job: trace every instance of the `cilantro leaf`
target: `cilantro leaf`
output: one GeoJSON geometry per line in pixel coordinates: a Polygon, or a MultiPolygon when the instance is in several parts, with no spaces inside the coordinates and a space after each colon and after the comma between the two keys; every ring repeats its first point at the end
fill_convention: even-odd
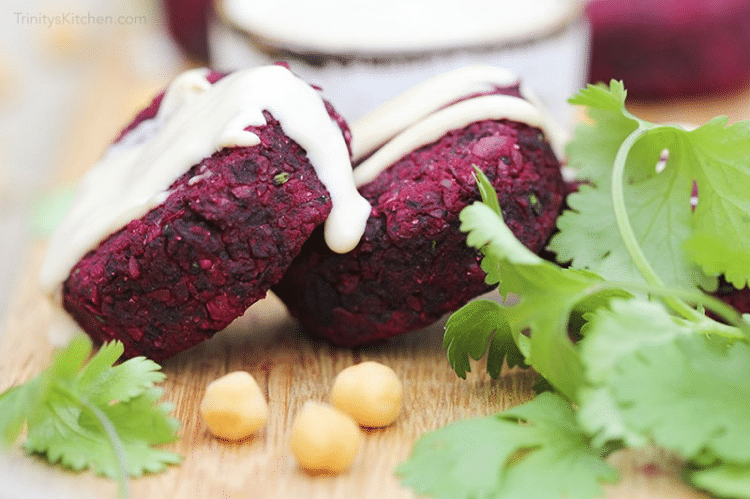
{"type": "Polygon", "coordinates": [[[660,303],[648,301],[642,298],[635,298],[630,300],[612,300],[607,309],[603,308],[587,315],[584,339],[580,342],[580,350],[589,385],[579,392],[580,407],[578,413],[578,421],[593,438],[596,445],[604,446],[608,441],[621,440],[630,446],[636,447],[644,445],[648,442],[647,436],[631,428],[624,419],[608,383],[614,376],[616,364],[624,357],[636,355],[642,347],[673,341],[675,337],[692,334],[692,330],[667,313],[660,303]]]}
{"type": "Polygon", "coordinates": [[[124,473],[133,476],[164,469],[166,465],[178,463],[181,459],[177,454],[151,447],[176,440],[177,421],[168,416],[172,406],[158,402],[162,391],[153,385],[164,378],[157,364],[142,358],[129,359],[113,367],[124,350],[120,343],[105,344],[90,360],[91,342],[85,336],[73,338],[69,346],[57,353],[48,369],[25,384],[10,389],[0,396],[0,431],[8,445],[17,439],[25,422],[27,435],[22,447],[28,452],[43,455],[51,463],[57,463],[75,470],[90,468],[96,473],[115,478],[124,473]]]}
{"type": "Polygon", "coordinates": [[[84,363],[91,350],[90,342],[85,337],[77,337],[72,340],[63,353],[55,356],[47,370],[23,385],[12,387],[0,394],[0,434],[2,438],[1,443],[7,446],[12,444],[19,436],[26,421],[31,418],[49,395],[52,389],[54,379],[67,377],[73,375],[84,363]]]}
{"type": "MultiPolygon", "coordinates": [[[[716,235],[701,233],[691,235],[685,244],[685,250],[696,262],[699,258],[702,263],[704,272],[710,275],[717,275],[721,273],[727,262],[733,262],[734,266],[739,269],[750,269],[750,253],[737,248],[727,248],[723,253],[715,252],[714,249],[722,245],[724,239],[716,235]]],[[[743,277],[731,270],[727,270],[725,274],[725,279],[739,289],[744,287],[743,277]]]]}
{"type": "Polygon", "coordinates": [[[628,356],[618,363],[617,375],[609,382],[627,424],[642,433],[650,434],[657,444],[676,451],[686,458],[692,458],[707,450],[718,458],[726,461],[750,463],[750,405],[737,402],[750,400],[750,388],[746,382],[750,377],[750,349],[746,343],[739,342],[732,346],[724,357],[717,355],[716,349],[707,345],[707,339],[697,335],[677,339],[664,345],[640,348],[637,356],[628,356]]]}
{"type": "Polygon", "coordinates": [[[37,407],[41,402],[45,394],[45,387],[42,379],[38,378],[31,381],[24,387],[19,386],[10,388],[0,395],[0,424],[2,443],[7,446],[13,443],[21,432],[25,421],[30,417],[32,408],[37,407]]]}
{"type": "Polygon", "coordinates": [[[618,473],[604,461],[599,451],[590,447],[588,439],[577,427],[572,407],[558,395],[543,393],[531,402],[491,417],[462,421],[423,436],[414,447],[410,459],[398,467],[397,473],[405,484],[421,494],[428,494],[439,499],[483,498],[490,499],[515,499],[519,497],[530,499],[556,499],[560,497],[592,498],[602,495],[602,483],[615,481],[618,473]]]}
{"type": "Polygon", "coordinates": [[[750,122],[742,121],[727,127],[728,117],[718,117],[697,129],[683,134],[689,139],[691,147],[683,161],[689,167],[698,189],[698,203],[695,210],[693,222],[693,234],[686,244],[690,254],[710,275],[724,274],[726,279],[739,288],[744,287],[750,279],[750,227],[750,198],[746,195],[750,188],[750,164],[747,160],[748,145],[750,141],[750,122]],[[706,242],[712,243],[707,252],[700,251],[706,247],[706,242]]]}
{"type": "MultiPolygon", "coordinates": [[[[624,188],[628,214],[636,237],[646,258],[657,270],[659,277],[668,285],[682,287],[700,287],[704,289],[715,289],[716,280],[702,274],[699,267],[689,259],[684,244],[690,235],[690,185],[662,192],[661,184],[671,172],[666,170],[657,177],[645,180],[638,185],[626,184],[624,188]]],[[[568,196],[569,209],[558,218],[557,224],[560,231],[551,240],[549,248],[558,255],[558,260],[569,262],[575,268],[586,268],[609,280],[643,282],[644,278],[624,243],[615,216],[611,194],[606,188],[585,185],[580,187],[579,191],[568,196]]],[[[643,161],[653,165],[657,162],[658,152],[654,156],[643,161]]],[[[631,160],[636,156],[631,152],[631,160]]]]}
{"type": "MultiPolygon", "coordinates": [[[[587,268],[610,280],[642,282],[644,278],[625,245],[615,214],[611,189],[613,166],[617,152],[625,139],[642,123],[624,109],[624,94],[618,108],[614,107],[612,99],[606,100],[607,107],[600,102],[606,94],[604,87],[596,87],[599,93],[580,93],[571,103],[591,106],[589,113],[596,123],[579,125],[568,150],[570,164],[579,169],[581,178],[592,182],[568,196],[569,208],[558,219],[559,232],[552,238],[549,248],[558,255],[558,260],[568,262],[575,268],[587,268]]],[[[674,166],[675,147],[673,138],[664,143],[668,135],[664,133],[649,140],[643,136],[628,153],[624,188],[627,211],[636,238],[646,258],[657,270],[659,276],[667,285],[715,288],[715,280],[702,275],[697,265],[689,259],[683,246],[690,234],[692,179],[676,178],[678,171],[674,166]],[[663,150],[668,148],[672,151],[667,167],[657,175],[656,168],[663,150]]]]}
{"type": "Polygon", "coordinates": [[[670,342],[679,336],[688,336],[694,333],[690,326],[670,315],[660,303],[640,298],[627,300],[612,300],[607,309],[600,309],[589,315],[585,337],[580,343],[580,350],[587,369],[587,379],[594,384],[606,383],[613,374],[615,366],[622,358],[633,355],[645,346],[662,345],[670,342]]]}
{"type": "Polygon", "coordinates": [[[509,478],[508,497],[540,498],[547,497],[574,497],[578,498],[599,497],[603,492],[601,486],[602,482],[615,483],[618,478],[618,472],[603,460],[604,450],[592,446],[589,438],[576,422],[573,408],[560,397],[550,393],[543,393],[531,402],[504,412],[503,416],[508,419],[517,421],[531,427],[529,433],[539,434],[539,448],[530,452],[509,470],[509,478]],[[546,472],[536,480],[529,480],[528,477],[538,474],[540,470],[549,470],[549,476],[546,472]],[[549,488],[558,490],[550,496],[549,488]],[[549,478],[555,484],[550,487],[549,478]]]}
{"type": "Polygon", "coordinates": [[[78,380],[78,389],[87,394],[89,401],[102,405],[106,405],[115,400],[125,402],[164,380],[165,376],[160,370],[160,366],[153,361],[144,357],[135,357],[116,366],[112,366],[124,352],[124,346],[119,342],[111,342],[102,346],[97,353],[81,371],[78,380]]]}
{"type": "Polygon", "coordinates": [[[495,213],[502,217],[502,211],[497,194],[492,184],[481,169],[478,166],[474,165],[474,177],[483,203],[490,207],[495,213]]]}
{"type": "Polygon", "coordinates": [[[724,498],[750,499],[750,465],[744,465],[720,463],[716,465],[701,469],[691,471],[688,475],[689,481],[698,488],[705,490],[724,498]]]}
{"type": "MultiPolygon", "coordinates": [[[[74,470],[89,468],[95,473],[113,478],[118,477],[119,465],[112,443],[106,436],[99,420],[85,407],[72,406],[65,395],[53,393],[48,397],[46,406],[30,423],[30,428],[23,446],[27,452],[45,455],[50,463],[58,463],[74,470]]],[[[116,429],[125,459],[126,473],[131,476],[139,476],[147,472],[161,471],[169,464],[176,464],[181,460],[176,454],[151,447],[151,445],[165,444],[174,441],[175,426],[167,416],[168,406],[161,407],[155,404],[162,393],[158,390],[153,389],[125,402],[99,408],[116,429]]]]}
{"type": "MultiPolygon", "coordinates": [[[[519,349],[526,358],[525,362],[533,367],[564,395],[573,400],[583,378],[583,371],[578,354],[568,332],[569,322],[573,314],[583,315],[587,306],[598,306],[612,295],[623,295],[623,293],[600,287],[602,280],[590,272],[561,268],[540,258],[520,243],[504,223],[500,215],[484,203],[476,202],[460,212],[461,230],[468,233],[467,244],[483,251],[482,269],[487,273],[487,281],[491,283],[497,282],[502,295],[506,297],[512,293],[519,296],[518,301],[511,305],[498,307],[494,313],[502,314],[519,349]]],[[[466,309],[458,312],[466,315],[466,309]]],[[[501,319],[492,319],[498,324],[501,319]]]]}
{"type": "Polygon", "coordinates": [[[633,262],[626,246],[615,216],[616,205],[612,201],[612,166],[623,141],[634,133],[639,134],[628,153],[624,172],[626,181],[623,187],[626,209],[637,243],[663,282],[669,285],[715,288],[717,275],[722,274],[737,287],[743,287],[750,277],[750,233],[750,201],[745,194],[750,188],[750,164],[746,160],[747,143],[750,138],[750,123],[744,122],[727,127],[727,118],[718,118],[695,130],[689,131],[677,126],[658,126],[635,118],[624,108],[625,94],[621,83],[613,82],[608,86],[590,86],[571,100],[573,104],[589,106],[589,116],[597,123],[580,125],[568,150],[570,165],[579,168],[582,177],[592,182],[569,197],[570,209],[557,221],[560,231],[551,242],[550,247],[562,261],[571,261],[576,268],[588,268],[609,279],[632,280],[638,276],[638,261],[633,262]],[[697,185],[699,202],[693,212],[690,201],[694,181],[697,185]],[[663,150],[669,150],[669,157],[662,171],[656,168],[663,150]]]}
{"type": "Polygon", "coordinates": [[[569,166],[578,170],[580,178],[585,179],[604,187],[610,173],[612,162],[621,144],[638,126],[638,119],[623,110],[627,94],[621,81],[612,80],[609,87],[602,84],[589,85],[568,100],[572,105],[587,106],[587,114],[591,122],[596,123],[597,127],[590,124],[579,124],[576,128],[573,140],[568,144],[566,150],[569,166]]]}
{"type": "Polygon", "coordinates": [[[642,447],[649,443],[649,438],[628,426],[621,413],[617,402],[607,386],[584,386],[579,390],[578,397],[579,407],[576,415],[582,430],[586,432],[592,439],[592,446],[603,447],[611,443],[622,443],[630,447],[642,447]]]}
{"type": "Polygon", "coordinates": [[[693,460],[706,455],[729,462],[750,463],[750,409],[743,401],[750,400],[750,388],[746,382],[750,377],[750,348],[747,343],[718,337],[707,338],[693,331],[688,322],[671,316],[662,305],[638,298],[625,301],[613,300],[609,309],[600,309],[591,316],[581,348],[581,354],[591,386],[599,390],[595,397],[582,397],[579,418],[585,428],[598,430],[609,438],[625,438],[634,433],[645,437],[663,447],[677,452],[686,459],[693,460]],[[591,415],[600,415],[608,410],[608,418],[605,422],[591,415]]]}
{"type": "Polygon", "coordinates": [[[401,464],[395,471],[404,485],[411,488],[418,494],[427,494],[438,499],[487,498],[503,498],[497,491],[502,475],[501,471],[510,458],[525,446],[522,440],[511,434],[514,426],[518,426],[495,416],[459,421],[422,436],[416,443],[408,460],[401,464]]]}
{"type": "Polygon", "coordinates": [[[466,373],[471,370],[469,357],[478,360],[487,352],[487,371],[492,378],[499,377],[503,363],[507,359],[508,367],[519,366],[525,366],[523,356],[518,350],[513,340],[509,326],[502,313],[501,305],[495,302],[486,300],[478,300],[469,303],[450,316],[446,324],[443,346],[446,350],[451,366],[461,378],[466,378],[466,373]]]}
{"type": "Polygon", "coordinates": [[[695,289],[714,289],[719,273],[739,288],[750,280],[750,165],[745,159],[750,140],[750,122],[728,126],[724,117],[691,131],[675,126],[655,125],[635,118],[624,107],[626,93],[621,82],[587,87],[570,101],[587,107],[594,124],[581,126],[569,148],[570,161],[589,182],[568,198],[571,209],[558,219],[559,234],[550,243],[558,258],[588,270],[562,269],[527,250],[506,227],[491,185],[479,171],[475,173],[484,202],[466,207],[459,216],[469,245],[481,250],[488,283],[496,283],[504,301],[470,303],[448,320],[444,344],[453,368],[463,377],[470,367],[469,357],[479,359],[489,347],[488,369],[499,370],[511,339],[526,364],[531,365],[556,393],[544,392],[535,401],[496,416],[449,426],[423,438],[400,471],[406,484],[437,497],[585,497],[598,492],[584,479],[572,484],[557,476],[561,461],[585,449],[599,458],[617,447],[654,444],[679,454],[688,464],[687,477],[697,486],[720,495],[747,499],[750,480],[750,395],[750,351],[747,316],[740,318],[736,311],[695,289]],[[690,204],[694,185],[699,190],[697,207],[690,204]],[[706,307],[727,323],[716,322],[705,314],[706,307]],[[498,335],[502,339],[496,353],[491,348],[498,335]],[[550,480],[562,488],[549,491],[550,480]],[[559,430],[553,441],[543,439],[559,430]]]}

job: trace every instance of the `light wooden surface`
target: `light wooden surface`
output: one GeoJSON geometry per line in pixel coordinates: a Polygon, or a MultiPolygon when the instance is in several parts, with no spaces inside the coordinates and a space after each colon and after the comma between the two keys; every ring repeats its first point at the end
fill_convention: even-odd
{"type": "MultiPolygon", "coordinates": [[[[163,473],[132,481],[133,498],[328,498],[409,498],[415,495],[401,486],[393,474],[394,468],[408,456],[411,446],[420,435],[455,420],[491,414],[532,398],[533,372],[506,369],[498,380],[490,380],[479,363],[464,381],[451,371],[441,345],[441,325],[419,332],[407,334],[388,343],[355,349],[339,348],[305,337],[277,300],[272,297],[255,305],[244,317],[210,341],[165,362],[165,399],[175,404],[174,414],[182,423],[179,441],[170,447],[185,456],[184,463],[163,473]],[[305,400],[326,400],[334,375],[346,366],[365,360],[376,360],[392,367],[404,382],[405,394],[403,412],[390,428],[365,431],[364,443],[350,471],[335,477],[309,475],[297,467],[288,447],[289,429],[296,412],[305,400]],[[270,416],[267,428],[251,440],[231,444],[211,437],[196,414],[206,382],[232,370],[245,369],[255,376],[269,401],[270,416]]],[[[53,352],[46,335],[50,312],[33,279],[42,254],[38,247],[13,300],[6,335],[0,343],[0,390],[23,381],[44,369],[53,352]]],[[[608,488],[606,498],[681,499],[704,497],[689,490],[677,477],[679,462],[651,448],[638,453],[618,453],[609,458],[622,472],[623,482],[608,488]]],[[[41,477],[60,497],[97,498],[117,497],[114,482],[83,473],[69,473],[46,465],[41,460],[12,452],[9,466],[22,469],[22,475],[41,477]]]]}
{"type": "MultiPolygon", "coordinates": [[[[441,324],[424,331],[405,335],[388,343],[356,349],[339,348],[305,337],[273,297],[252,307],[248,314],[212,340],[165,362],[165,398],[175,404],[175,415],[182,423],[179,441],[171,447],[185,456],[184,463],[164,473],[132,481],[133,498],[152,498],[400,498],[414,497],[393,475],[394,467],[406,458],[414,441],[422,434],[458,419],[491,414],[532,398],[533,373],[506,369],[498,380],[490,380],[479,363],[465,381],[453,374],[441,345],[441,324]],[[289,428],[298,408],[308,399],[325,400],[336,372],[361,360],[376,360],[391,366],[405,383],[404,412],[391,427],[366,432],[363,446],[350,471],[338,476],[312,476],[298,469],[288,447],[289,428]],[[197,408],[206,382],[237,368],[253,373],[269,400],[270,416],[267,428],[252,440],[230,444],[210,437],[198,417],[197,408]]],[[[27,380],[48,365],[52,350],[46,334],[49,318],[48,306],[35,283],[44,244],[35,245],[14,294],[4,335],[0,341],[0,390],[27,380]]],[[[90,98],[82,107],[82,115],[73,121],[69,150],[63,151],[58,178],[75,178],[100,152],[128,116],[135,95],[145,96],[143,82],[115,81],[105,88],[92,86],[90,98]]],[[[622,482],[607,488],[606,498],[683,499],[705,497],[689,489],[678,479],[679,462],[651,448],[636,452],[620,452],[609,458],[622,472],[622,482]]],[[[24,486],[8,480],[39,481],[36,487],[56,492],[48,497],[116,497],[115,483],[86,473],[68,473],[14,450],[0,461],[7,471],[0,475],[0,493],[24,486]]],[[[643,107],[648,116],[690,121],[720,113],[721,102],[687,108],[678,105],[675,119],[662,108],[643,107]]],[[[732,119],[748,116],[748,96],[734,95],[732,119]]]]}

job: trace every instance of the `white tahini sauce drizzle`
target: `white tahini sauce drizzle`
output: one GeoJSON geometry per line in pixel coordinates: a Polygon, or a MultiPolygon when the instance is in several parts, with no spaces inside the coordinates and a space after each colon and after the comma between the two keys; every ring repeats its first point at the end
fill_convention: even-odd
{"type": "Polygon", "coordinates": [[[561,158],[563,141],[558,127],[538,102],[535,96],[521,85],[520,92],[525,98],[496,94],[481,96],[455,103],[459,99],[491,89],[495,86],[508,86],[518,82],[518,77],[504,69],[482,65],[472,65],[442,74],[426,81],[401,94],[363,117],[351,126],[355,161],[377,150],[354,169],[354,176],[357,187],[371,182],[377,175],[407,154],[420,147],[434,142],[451,130],[462,128],[477,121],[506,119],[541,128],[557,153],[561,158]]]}
{"type": "Polygon", "coordinates": [[[436,112],[407,129],[395,137],[355,168],[354,176],[357,187],[371,182],[380,173],[411,151],[438,140],[450,130],[462,128],[479,121],[506,119],[523,123],[544,129],[545,125],[544,117],[534,105],[520,98],[503,95],[487,95],[463,101],[436,112]]]}
{"type": "Polygon", "coordinates": [[[108,236],[132,220],[141,217],[168,198],[170,185],[194,165],[224,147],[258,145],[259,137],[243,128],[267,124],[261,112],[267,110],[279,121],[286,134],[304,148],[319,178],[331,195],[333,207],[324,228],[326,242],[333,251],[345,253],[357,245],[372,207],[358,194],[353,181],[348,151],[340,130],[330,117],[318,92],[281,66],[266,66],[232,73],[212,85],[207,80],[207,70],[194,70],[183,73],[168,87],[156,118],[143,122],[119,142],[111,147],[83,178],[75,203],[51,239],[40,277],[42,288],[52,295],[67,277],[76,262],[108,236]]]}
{"type": "Polygon", "coordinates": [[[446,72],[428,79],[414,86],[373,110],[350,125],[352,136],[352,152],[355,163],[373,151],[410,125],[441,108],[459,99],[473,94],[491,91],[496,86],[506,87],[519,83],[519,77],[507,69],[485,65],[472,65],[446,72]]]}

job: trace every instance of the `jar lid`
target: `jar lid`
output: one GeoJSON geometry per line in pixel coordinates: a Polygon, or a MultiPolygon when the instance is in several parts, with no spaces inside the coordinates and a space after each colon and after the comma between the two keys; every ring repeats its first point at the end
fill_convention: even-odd
{"type": "Polygon", "coordinates": [[[557,31],[581,15],[583,8],[583,0],[461,0],[362,0],[277,0],[266,2],[257,2],[249,0],[216,0],[218,12],[228,24],[250,35],[262,43],[278,49],[304,54],[337,55],[347,57],[388,57],[465,48],[498,46],[525,42],[557,31]]]}

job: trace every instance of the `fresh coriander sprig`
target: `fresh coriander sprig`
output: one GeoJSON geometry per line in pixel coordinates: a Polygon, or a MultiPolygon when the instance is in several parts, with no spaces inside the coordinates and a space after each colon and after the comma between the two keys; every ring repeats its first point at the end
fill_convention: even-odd
{"type": "MultiPolygon", "coordinates": [[[[513,409],[496,416],[500,421],[458,423],[420,439],[410,459],[398,471],[404,482],[419,491],[440,498],[449,491],[457,499],[473,497],[555,499],[574,493],[580,499],[598,497],[597,481],[612,480],[608,473],[591,473],[592,469],[606,470],[605,457],[619,448],[653,442],[680,454],[694,471],[690,475],[702,487],[718,491],[738,487],[750,469],[750,453],[742,455],[742,449],[750,448],[750,409],[744,402],[743,387],[750,374],[750,352],[741,329],[707,319],[697,323],[671,314],[659,301],[651,301],[642,294],[670,295],[670,290],[640,283],[624,284],[605,281],[591,272],[561,268],[536,256],[518,242],[493,208],[481,202],[464,209],[461,216],[470,244],[484,251],[483,267],[491,280],[498,280],[501,294],[511,289],[520,296],[512,305],[476,301],[453,314],[447,323],[445,341],[451,363],[460,376],[468,369],[468,357],[481,358],[488,342],[487,367],[494,376],[505,359],[529,365],[546,378],[557,391],[555,403],[568,404],[571,418],[532,402],[537,420],[523,419],[536,428],[533,439],[512,417],[513,409]],[[524,495],[518,496],[520,484],[550,483],[561,469],[569,470],[571,479],[555,487],[523,489],[524,495]],[[564,464],[571,453],[590,456],[591,465],[577,470],[564,464]],[[558,434],[564,427],[577,432],[575,448],[558,434]],[[723,409],[717,414],[706,413],[707,404],[723,409]],[[570,332],[583,337],[577,344],[570,339],[570,332]],[[570,483],[581,483],[581,490],[569,489],[570,483]],[[695,416],[684,425],[686,412],[695,416]],[[694,380],[700,380],[695,391],[690,391],[694,380]],[[652,378],[669,382],[645,382],[652,378]],[[495,442],[481,446],[476,442],[495,442]]],[[[681,298],[694,299],[711,308],[718,301],[693,291],[677,292],[681,298]]],[[[748,324],[721,304],[722,313],[746,330],[748,324]]]]}
{"type": "MultiPolygon", "coordinates": [[[[646,293],[673,300],[683,298],[717,311],[734,325],[721,324],[697,311],[691,320],[706,334],[716,333],[734,340],[750,335],[750,326],[732,309],[716,299],[694,290],[682,291],[636,282],[632,283],[607,281],[592,272],[560,267],[537,256],[520,243],[504,223],[499,207],[483,202],[466,207],[460,214],[461,230],[467,233],[467,244],[481,250],[485,256],[481,264],[489,283],[497,283],[502,296],[512,293],[519,296],[518,301],[508,306],[482,300],[471,303],[453,314],[447,322],[444,340],[450,362],[460,376],[464,377],[469,356],[476,359],[482,356],[489,340],[488,369],[493,376],[499,375],[499,367],[507,354],[511,365],[530,364],[570,400],[574,400],[583,376],[579,356],[569,335],[571,324],[585,322],[582,318],[587,314],[607,305],[612,298],[626,298],[638,293],[646,293]],[[510,340],[516,343],[517,350],[508,344],[510,340]],[[517,358],[516,351],[523,353],[523,359],[517,358]]],[[[475,173],[484,199],[496,195],[489,182],[480,170],[475,173]]]]}
{"type": "MultiPolygon", "coordinates": [[[[663,288],[664,284],[644,254],[630,223],[625,202],[624,183],[626,160],[628,155],[634,144],[650,130],[654,128],[649,125],[640,124],[638,128],[627,137],[616,154],[613,167],[611,186],[613,204],[615,219],[624,245],[630,255],[633,263],[649,285],[663,288]]],[[[687,319],[694,320],[700,320],[696,310],[688,306],[680,300],[668,296],[664,298],[672,309],[687,319]]]]}
{"type": "MultiPolygon", "coordinates": [[[[554,482],[565,456],[572,452],[596,456],[586,470],[572,469],[567,479],[583,485],[612,479],[605,473],[592,473],[613,450],[653,443],[680,455],[685,463],[684,477],[694,486],[725,497],[750,499],[750,416],[748,380],[750,376],[750,324],[735,311],[697,288],[711,289],[719,273],[739,287],[748,281],[750,266],[750,232],[736,234],[750,224],[750,124],[742,122],[726,128],[726,119],[716,119],[694,131],[640,121],[624,109],[625,88],[616,81],[609,86],[589,86],[571,101],[588,107],[595,124],[579,128],[568,155],[590,182],[568,199],[572,209],[558,220],[560,230],[551,247],[573,267],[563,269],[532,254],[518,242],[504,223],[494,198],[466,207],[460,215],[468,244],[484,252],[482,267],[504,296],[511,292],[518,295],[516,303],[473,302],[451,316],[446,325],[445,343],[451,364],[461,377],[470,369],[469,358],[487,357],[487,369],[494,378],[503,363],[533,366],[557,391],[525,404],[536,417],[513,419],[515,408],[495,416],[506,423],[461,422],[423,437],[398,473],[415,490],[439,497],[445,489],[455,498],[479,497],[505,499],[519,497],[515,482],[530,484],[554,482]],[[497,436],[523,434],[526,424],[538,428],[545,444],[497,436]],[[559,428],[574,428],[579,436],[574,452],[559,435],[559,428]],[[699,205],[693,213],[689,196],[694,180],[699,189],[699,205]],[[550,396],[568,409],[572,417],[549,409],[550,396]],[[668,164],[656,169],[656,161],[664,149],[670,152],[668,164]],[[716,242],[717,233],[728,227],[729,240],[716,242]],[[706,308],[726,320],[726,325],[705,315],[706,308]],[[711,243],[722,259],[709,253],[711,243]]],[[[602,491],[593,486],[575,490],[561,480],[561,487],[524,488],[522,496],[533,499],[555,499],[573,494],[582,499],[597,497],[602,491]]],[[[483,198],[495,192],[479,172],[478,181],[483,198]]]]}
{"type": "Polygon", "coordinates": [[[727,117],[718,117],[693,130],[674,125],[658,125],[638,119],[625,109],[626,92],[621,82],[613,81],[608,85],[590,85],[571,99],[571,103],[587,107],[587,112],[593,123],[580,124],[568,148],[568,161],[588,183],[568,197],[570,208],[558,220],[559,233],[552,239],[550,247],[562,261],[569,262],[576,268],[587,268],[610,280],[631,281],[642,279],[644,269],[653,284],[655,275],[669,287],[697,287],[709,291],[715,289],[717,276],[721,274],[737,288],[743,287],[750,277],[750,197],[750,162],[746,161],[750,139],[750,122],[740,122],[729,125],[727,117]],[[699,197],[694,209],[689,200],[695,185],[699,197]],[[663,151],[668,151],[668,160],[657,168],[663,151]],[[627,219],[633,231],[622,230],[627,219]],[[640,256],[633,242],[641,248],[640,256]]]}
{"type": "Polygon", "coordinates": [[[58,463],[74,470],[92,469],[95,473],[119,480],[121,498],[129,495],[127,476],[137,477],[147,472],[157,472],[181,461],[180,455],[152,447],[176,441],[179,423],[168,415],[172,408],[170,404],[158,402],[162,392],[156,385],[165,379],[158,364],[140,356],[114,365],[125,350],[120,342],[104,344],[95,355],[91,356],[92,345],[89,339],[82,335],[74,338],[66,348],[57,352],[50,366],[41,374],[22,385],[10,388],[0,395],[0,435],[5,446],[17,441],[25,425],[27,435],[22,447],[28,452],[43,456],[52,464],[58,463]]]}
{"type": "Polygon", "coordinates": [[[602,450],[590,447],[588,438],[577,425],[575,413],[567,402],[556,394],[544,393],[532,401],[494,416],[472,419],[453,423],[420,439],[414,447],[411,458],[396,470],[404,484],[421,493],[440,499],[483,498],[536,499],[566,497],[580,499],[595,497],[602,494],[602,482],[616,482],[618,472],[603,460],[602,450]]]}

